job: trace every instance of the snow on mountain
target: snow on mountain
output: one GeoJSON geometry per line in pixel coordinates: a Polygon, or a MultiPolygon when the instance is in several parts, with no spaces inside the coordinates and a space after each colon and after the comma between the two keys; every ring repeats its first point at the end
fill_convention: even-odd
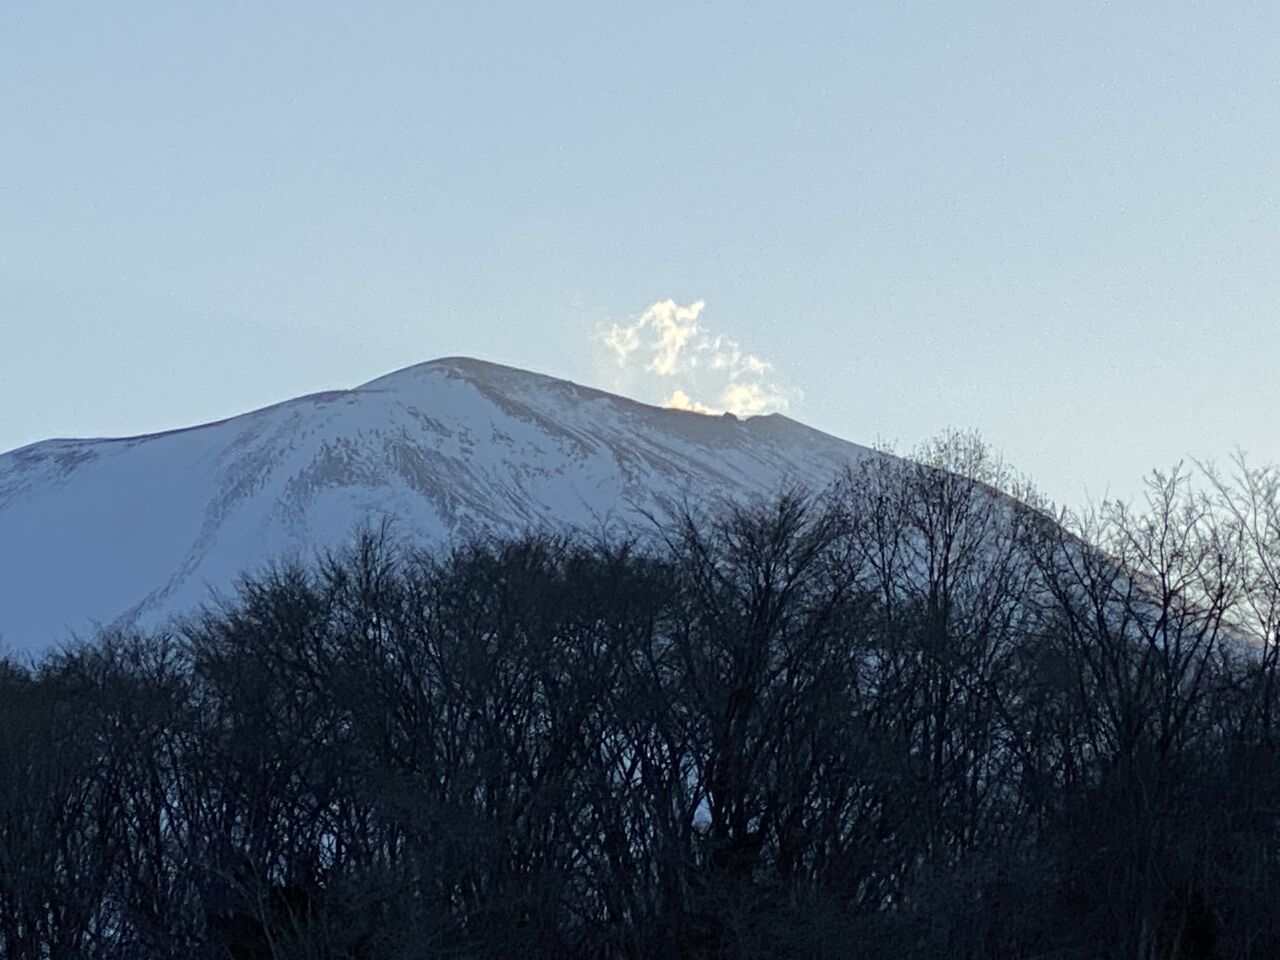
{"type": "Polygon", "coordinates": [[[133,621],[149,625],[194,607],[234,585],[236,576],[282,556],[311,556],[319,548],[341,545],[359,527],[390,516],[399,534],[429,545],[480,532],[507,534],[542,525],[600,529],[612,523],[634,524],[661,508],[665,498],[749,497],[768,494],[788,480],[824,485],[841,466],[871,454],[868,449],[834,438],[777,414],[741,420],[663,409],[545,376],[472,359],[448,358],[413,366],[348,390],[309,395],[216,423],[147,436],[92,440],[50,440],[0,455],[0,644],[15,652],[38,652],[97,625],[133,621]]]}

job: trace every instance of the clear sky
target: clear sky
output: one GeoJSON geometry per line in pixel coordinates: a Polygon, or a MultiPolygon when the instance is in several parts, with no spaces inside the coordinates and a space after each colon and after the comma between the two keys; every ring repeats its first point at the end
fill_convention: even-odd
{"type": "Polygon", "coordinates": [[[664,375],[647,352],[659,330],[651,303],[697,327],[684,358],[741,354],[729,377],[752,375],[791,416],[854,441],[913,444],[949,426],[975,428],[1059,501],[1133,491],[1148,468],[1244,448],[1262,462],[1280,458],[1280,3],[986,3],[368,3],[166,2],[10,4],[0,26],[0,450],[52,436],[130,434],[219,418],[305,392],[351,385],[440,355],[475,355],[638,395],[715,406],[726,383],[664,375]],[[611,351],[631,332],[644,345],[619,366],[611,351]]]}

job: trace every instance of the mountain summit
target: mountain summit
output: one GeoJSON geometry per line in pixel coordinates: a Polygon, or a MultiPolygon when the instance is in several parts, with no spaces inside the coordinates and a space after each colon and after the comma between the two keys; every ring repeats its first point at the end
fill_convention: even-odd
{"type": "Polygon", "coordinates": [[[0,642],[15,651],[38,651],[97,625],[134,621],[147,624],[190,609],[271,560],[340,545],[360,526],[392,517],[397,533],[429,546],[480,533],[511,534],[539,526],[599,529],[638,522],[674,498],[700,502],[719,495],[740,500],[773,492],[786,481],[825,484],[839,468],[871,452],[776,414],[742,419],[663,409],[551,377],[473,359],[447,358],[412,366],[354,388],[305,396],[215,423],[145,436],[116,439],[49,440],[0,455],[0,642]]]}

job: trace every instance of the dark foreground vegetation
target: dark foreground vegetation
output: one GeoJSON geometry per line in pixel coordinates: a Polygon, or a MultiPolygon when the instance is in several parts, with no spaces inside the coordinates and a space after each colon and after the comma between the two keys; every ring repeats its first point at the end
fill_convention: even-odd
{"type": "Polygon", "coordinates": [[[0,665],[0,952],[15,958],[807,958],[1121,958],[1137,960],[1280,957],[1280,474],[1246,469],[1194,492],[1183,474],[1154,479],[1143,512],[1110,506],[1066,525],[990,492],[1008,481],[971,439],[941,441],[927,458],[964,476],[915,465],[870,464],[823,495],[783,494],[765,507],[662,521],[655,540],[599,543],[535,536],[423,558],[368,535],[346,555],[249,579],[236,599],[160,636],[106,636],[29,668],[0,665]]]}

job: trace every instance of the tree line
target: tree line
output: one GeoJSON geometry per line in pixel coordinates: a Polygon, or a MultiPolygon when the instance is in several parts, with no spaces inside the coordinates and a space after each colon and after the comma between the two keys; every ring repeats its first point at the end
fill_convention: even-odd
{"type": "Polygon", "coordinates": [[[1051,513],[972,436],[947,435],[910,460],[867,459],[822,491],[784,490],[764,504],[675,509],[632,537],[539,534],[418,553],[381,529],[361,535],[346,552],[245,577],[236,595],[156,633],[107,633],[28,665],[0,661],[0,954],[17,958],[602,958],[1106,958],[1180,960],[1280,957],[1280,915],[1269,896],[1280,875],[1280,471],[1237,461],[1230,472],[1154,474],[1140,508],[1110,502],[1084,514],[1051,513]]]}

